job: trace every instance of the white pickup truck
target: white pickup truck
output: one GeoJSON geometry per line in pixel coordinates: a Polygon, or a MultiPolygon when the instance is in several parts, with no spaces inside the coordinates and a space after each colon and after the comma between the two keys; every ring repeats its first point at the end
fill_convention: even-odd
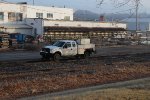
{"type": "Polygon", "coordinates": [[[90,39],[80,39],[76,41],[72,40],[60,40],[56,42],[52,45],[45,46],[40,52],[40,55],[44,58],[46,59],[53,58],[54,61],[55,59],[55,61],[60,59],[62,57],[67,57],[72,56],[81,57],[85,58],[90,56],[91,54],[95,52],[95,44],[91,44],[90,41],[90,39]]]}

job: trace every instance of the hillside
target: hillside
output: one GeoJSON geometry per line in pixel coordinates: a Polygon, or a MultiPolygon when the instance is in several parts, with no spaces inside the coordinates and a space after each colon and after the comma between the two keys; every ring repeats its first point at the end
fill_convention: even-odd
{"type": "MultiPolygon", "coordinates": [[[[121,13],[123,14],[118,13],[120,14],[115,14],[111,13],[101,14],[94,13],[90,11],[86,10],[78,10],[74,12],[74,20],[79,21],[99,21],[100,16],[102,16],[103,15],[106,22],[107,21],[118,21],[131,18],[135,18],[135,15],[134,14],[130,14],[124,13],[125,14],[121,13]]],[[[145,13],[141,13],[139,14],[140,18],[150,18],[150,14],[145,13]]]]}

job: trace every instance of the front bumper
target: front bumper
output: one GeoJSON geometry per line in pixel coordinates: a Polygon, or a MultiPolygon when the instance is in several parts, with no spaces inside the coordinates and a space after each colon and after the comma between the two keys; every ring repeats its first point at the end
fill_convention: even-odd
{"type": "Polygon", "coordinates": [[[40,54],[43,58],[49,58],[53,57],[53,54],[47,52],[41,51],[40,54]]]}

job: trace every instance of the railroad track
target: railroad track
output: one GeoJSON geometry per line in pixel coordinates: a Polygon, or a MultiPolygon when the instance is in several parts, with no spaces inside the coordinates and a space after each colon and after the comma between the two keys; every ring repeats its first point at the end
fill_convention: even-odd
{"type": "Polygon", "coordinates": [[[127,60],[127,61],[131,60],[135,62],[142,62],[150,60],[150,53],[141,53],[139,54],[127,54],[113,55],[108,56],[102,55],[104,56],[92,56],[86,59],[78,59],[71,57],[73,58],[66,58],[62,59],[58,62],[56,62],[52,60],[42,60],[40,59],[36,60],[32,60],[26,62],[28,63],[33,63],[44,62],[59,63],[69,63],[76,62],[80,63],[83,62],[81,63],[88,62],[88,60],[101,60],[105,62],[114,61],[120,61],[127,60]]]}
{"type": "MultiPolygon", "coordinates": [[[[59,67],[52,67],[46,68],[36,69],[22,70],[10,71],[0,72],[0,76],[1,76],[0,80],[3,80],[7,78],[14,79],[18,78],[21,79],[28,77],[30,77],[32,80],[32,76],[36,77],[37,75],[41,76],[44,75],[57,76],[55,75],[59,76],[60,74],[60,76],[65,75],[69,75],[67,74],[71,75],[75,74],[77,75],[82,74],[86,74],[88,73],[89,74],[97,72],[94,70],[86,69],[86,68],[84,69],[83,67],[79,67],[79,66],[75,68],[76,67],[72,68],[70,66],[68,67],[62,67],[59,65],[59,67]]],[[[55,63],[56,65],[56,62],[52,62],[55,63]]],[[[60,64],[62,63],[58,63],[60,64]]]]}
{"type": "MultiPolygon", "coordinates": [[[[95,56],[91,57],[88,59],[83,59],[79,60],[74,58],[68,59],[63,59],[59,62],[49,61],[43,61],[39,59],[37,60],[25,61],[21,62],[17,62],[15,63],[28,64],[28,65],[32,64],[34,65],[35,63],[35,66],[22,66],[18,64],[15,65],[17,66],[7,67],[0,67],[0,74],[1,78],[0,80],[2,80],[6,78],[16,78],[16,76],[23,78],[27,77],[26,76],[30,77],[28,76],[45,75],[58,75],[75,74],[82,74],[86,73],[91,74],[96,73],[96,70],[90,69],[87,68],[90,66],[92,65],[90,64],[95,64],[95,65],[101,61],[103,64],[107,65],[111,65],[114,63],[112,62],[127,61],[131,61],[129,60],[136,62],[140,62],[149,61],[150,59],[150,54],[146,54],[144,53],[142,54],[129,54],[123,55],[105,56],[95,56]],[[68,64],[75,64],[76,66],[74,67],[68,64]],[[43,67],[37,68],[36,69],[36,65],[37,67],[42,66],[43,66],[43,67]],[[49,66],[51,67],[44,67],[44,66],[49,66]],[[85,68],[83,67],[86,66],[85,68]],[[81,65],[83,66],[80,66],[81,65]]],[[[10,64],[11,65],[12,61],[10,64]]]]}

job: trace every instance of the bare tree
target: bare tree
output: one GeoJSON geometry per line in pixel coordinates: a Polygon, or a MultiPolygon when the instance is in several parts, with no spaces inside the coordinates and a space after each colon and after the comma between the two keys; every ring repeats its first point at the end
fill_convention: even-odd
{"type": "MultiPolygon", "coordinates": [[[[116,8],[118,8],[122,7],[126,5],[133,4],[130,6],[133,6],[135,10],[136,20],[136,31],[138,31],[138,16],[139,6],[141,2],[140,1],[142,0],[109,0],[114,3],[112,4],[114,4],[116,8]]],[[[101,6],[103,4],[105,0],[96,0],[97,3],[98,1],[98,6],[101,6]]]]}
{"type": "Polygon", "coordinates": [[[98,6],[101,6],[103,4],[104,0],[96,0],[97,3],[98,1],[98,6]]]}
{"type": "MultiPolygon", "coordinates": [[[[136,7],[137,6],[139,5],[141,0],[110,0],[110,2],[111,2],[117,7],[121,7],[132,3],[132,5],[136,7]]],[[[96,2],[97,2],[100,7],[106,0],[96,0],[96,2]]]]}

